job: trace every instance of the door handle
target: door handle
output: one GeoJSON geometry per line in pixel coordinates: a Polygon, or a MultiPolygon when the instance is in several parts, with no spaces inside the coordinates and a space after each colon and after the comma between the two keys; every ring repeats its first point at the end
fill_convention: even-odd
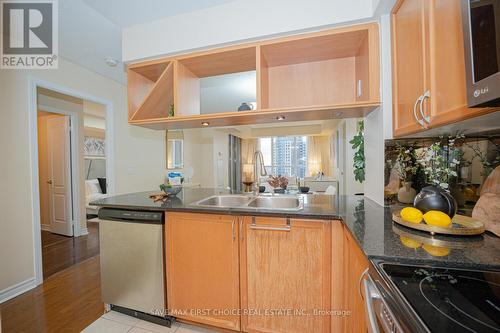
{"type": "Polygon", "coordinates": [[[364,291],[365,297],[366,313],[368,321],[369,326],[368,328],[368,332],[373,333],[378,333],[380,332],[377,321],[373,301],[373,299],[378,299],[381,297],[375,289],[371,280],[369,276],[368,278],[363,281],[365,290],[364,291]]]}
{"type": "Polygon", "coordinates": [[[420,95],[415,102],[413,108],[413,113],[414,117],[417,122],[421,127],[425,128],[425,124],[423,120],[418,118],[417,113],[417,105],[422,102],[423,98],[423,95],[420,95]]]}
{"type": "Polygon", "coordinates": [[[423,104],[426,98],[430,98],[430,92],[428,89],[422,96],[420,103],[420,105],[419,110],[422,117],[422,120],[428,124],[430,124],[430,117],[425,115],[424,109],[423,108],[423,104]]]}
{"type": "Polygon", "coordinates": [[[49,180],[46,181],[46,183],[52,185],[53,183],[53,181],[49,179],[49,180]]]}
{"type": "Polygon", "coordinates": [[[362,273],[359,278],[358,285],[358,291],[361,298],[362,299],[364,299],[364,296],[361,290],[362,284],[364,280],[364,276],[368,273],[369,268],[366,268],[362,273]]]}

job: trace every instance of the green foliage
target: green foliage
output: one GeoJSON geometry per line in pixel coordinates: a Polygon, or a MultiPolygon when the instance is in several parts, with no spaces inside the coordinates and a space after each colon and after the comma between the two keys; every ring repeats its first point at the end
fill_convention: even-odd
{"type": "Polygon", "coordinates": [[[365,179],[365,165],[364,142],[364,121],[358,121],[358,132],[349,143],[352,144],[352,149],[356,151],[353,158],[353,164],[354,170],[355,180],[361,183],[363,183],[365,179]]]}

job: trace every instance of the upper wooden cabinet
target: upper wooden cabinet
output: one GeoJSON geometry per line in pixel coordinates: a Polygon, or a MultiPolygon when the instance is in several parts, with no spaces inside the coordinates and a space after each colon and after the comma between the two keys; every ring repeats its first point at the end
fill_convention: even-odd
{"type": "Polygon", "coordinates": [[[491,108],[467,108],[464,52],[460,1],[454,0],[398,0],[392,12],[393,96],[393,133],[395,137],[413,134],[429,129],[491,112],[495,110],[491,108]]]}
{"type": "Polygon", "coordinates": [[[132,64],[128,66],[129,123],[159,129],[202,127],[202,123],[207,123],[211,126],[219,126],[275,122],[278,116],[284,116],[286,121],[328,119],[364,116],[380,105],[379,82],[379,37],[377,24],[359,25],[235,46],[132,64]],[[216,113],[204,114],[200,108],[201,90],[200,83],[202,79],[226,74],[241,73],[255,70],[256,110],[237,112],[237,104],[232,110],[220,110],[216,113]],[[175,110],[173,118],[167,115],[172,104],[175,110]]]}

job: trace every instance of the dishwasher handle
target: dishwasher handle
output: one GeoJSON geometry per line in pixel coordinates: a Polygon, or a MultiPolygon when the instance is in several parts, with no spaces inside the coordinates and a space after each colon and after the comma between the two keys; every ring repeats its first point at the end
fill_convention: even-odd
{"type": "Polygon", "coordinates": [[[124,209],[120,209],[102,208],[98,211],[98,218],[101,220],[106,220],[122,222],[138,223],[155,224],[164,224],[164,212],[142,211],[124,209]]]}

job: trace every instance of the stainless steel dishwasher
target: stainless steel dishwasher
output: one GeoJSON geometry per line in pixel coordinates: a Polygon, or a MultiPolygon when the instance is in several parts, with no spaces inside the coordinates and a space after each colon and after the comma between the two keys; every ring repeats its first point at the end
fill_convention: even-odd
{"type": "Polygon", "coordinates": [[[98,214],[99,218],[101,285],[103,301],[113,310],[117,311],[166,326],[170,326],[172,318],[167,315],[164,258],[164,213],[119,209],[101,208],[98,214]]]}

